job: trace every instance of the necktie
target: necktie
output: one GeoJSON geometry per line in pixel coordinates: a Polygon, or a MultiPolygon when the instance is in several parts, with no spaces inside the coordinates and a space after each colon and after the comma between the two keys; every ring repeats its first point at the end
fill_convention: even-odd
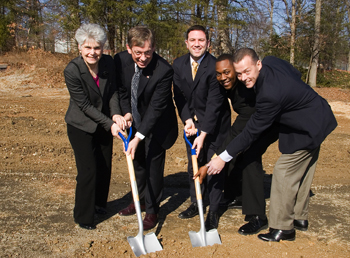
{"type": "Polygon", "coordinates": [[[133,75],[131,83],[131,104],[132,110],[133,122],[136,129],[140,124],[141,122],[141,118],[137,108],[137,94],[141,72],[142,70],[137,66],[136,66],[134,75],[133,75]]]}
{"type": "Polygon", "coordinates": [[[198,63],[195,61],[193,61],[192,64],[192,75],[194,81],[198,68],[198,63]]]}

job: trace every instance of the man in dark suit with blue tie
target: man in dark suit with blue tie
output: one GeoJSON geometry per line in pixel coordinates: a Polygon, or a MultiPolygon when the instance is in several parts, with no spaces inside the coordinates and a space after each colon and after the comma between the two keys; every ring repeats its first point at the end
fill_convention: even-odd
{"type": "Polygon", "coordinates": [[[271,191],[269,215],[269,225],[270,229],[268,233],[257,236],[264,241],[274,241],[287,240],[291,241],[295,239],[295,229],[307,230],[308,222],[309,193],[317,162],[321,144],[324,140],[336,127],[337,123],[332,111],[326,100],[321,97],[309,86],[302,81],[300,72],[286,61],[270,56],[260,61],[254,49],[244,48],[235,52],[233,60],[237,78],[244,83],[247,88],[254,88],[256,92],[256,111],[249,120],[242,132],[230,142],[225,151],[208,163],[208,175],[219,174],[226,163],[246,149],[261,136],[264,131],[274,123],[279,123],[279,148],[282,154],[274,167],[271,191]]]}
{"type": "MultiPolygon", "coordinates": [[[[193,146],[196,150],[199,166],[204,165],[212,156],[225,138],[231,124],[230,109],[224,88],[220,86],[216,78],[215,67],[216,61],[214,57],[207,51],[210,43],[208,33],[204,27],[199,25],[194,25],[187,30],[186,37],[186,43],[189,53],[176,59],[173,64],[174,74],[173,87],[174,85],[174,96],[179,115],[184,124],[184,128],[187,136],[193,141],[193,146]],[[195,138],[195,129],[199,129],[199,136],[195,138]]],[[[223,175],[207,177],[206,185],[209,195],[210,206],[205,225],[206,225],[206,231],[218,227],[218,210],[223,188],[223,175]]],[[[194,183],[190,148],[186,144],[188,160],[188,172],[190,187],[191,204],[189,208],[179,214],[179,218],[184,219],[195,217],[198,213],[194,183]]]]}
{"type": "MultiPolygon", "coordinates": [[[[172,88],[173,69],[165,60],[155,53],[155,40],[152,31],[145,26],[138,26],[129,30],[128,35],[128,40],[127,51],[116,54],[114,59],[116,67],[117,83],[120,99],[120,104],[123,115],[128,123],[132,122],[133,132],[133,137],[129,144],[127,154],[132,155],[139,194],[141,203],[141,209],[147,211],[143,223],[144,230],[148,230],[156,226],[158,222],[158,216],[159,204],[162,198],[164,169],[166,149],[169,149],[173,145],[177,138],[178,132],[177,119],[172,97],[172,88]]],[[[134,204],[132,204],[118,213],[123,216],[131,215],[136,213],[134,204]]]]}

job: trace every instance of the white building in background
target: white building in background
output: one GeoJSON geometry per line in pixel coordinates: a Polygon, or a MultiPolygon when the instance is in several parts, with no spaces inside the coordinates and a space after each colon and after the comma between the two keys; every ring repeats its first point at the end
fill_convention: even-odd
{"type": "Polygon", "coordinates": [[[70,42],[66,40],[55,39],[55,47],[54,51],[57,53],[69,53],[71,49],[71,42],[70,42]]]}

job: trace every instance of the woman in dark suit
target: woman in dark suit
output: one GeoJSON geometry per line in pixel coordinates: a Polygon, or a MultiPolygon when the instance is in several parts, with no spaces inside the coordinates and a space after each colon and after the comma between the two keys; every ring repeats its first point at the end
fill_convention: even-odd
{"type": "Polygon", "coordinates": [[[111,166],[113,135],[118,137],[118,133],[127,125],[125,119],[120,115],[119,99],[116,89],[115,72],[114,63],[112,57],[103,54],[103,47],[107,39],[106,34],[100,25],[95,24],[83,24],[76,32],[75,37],[77,41],[80,52],[80,56],[72,60],[67,66],[64,71],[65,80],[70,96],[70,102],[65,118],[67,125],[67,133],[75,155],[77,170],[74,215],[75,222],[82,228],[91,230],[96,228],[94,221],[94,217],[95,213],[105,214],[111,174],[111,166]]]}

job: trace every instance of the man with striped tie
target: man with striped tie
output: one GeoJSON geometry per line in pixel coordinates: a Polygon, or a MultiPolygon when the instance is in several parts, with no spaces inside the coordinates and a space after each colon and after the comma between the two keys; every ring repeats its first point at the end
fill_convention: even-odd
{"type": "MultiPolygon", "coordinates": [[[[173,81],[175,102],[187,136],[193,142],[193,146],[196,150],[199,167],[207,163],[225,138],[231,124],[229,103],[225,94],[224,88],[220,86],[216,78],[216,74],[215,70],[216,60],[208,51],[210,43],[207,30],[202,25],[194,25],[187,30],[185,42],[189,53],[176,59],[173,63],[174,75],[173,81]],[[198,137],[196,133],[194,129],[198,129],[198,137]]],[[[209,194],[210,207],[206,220],[206,231],[218,227],[218,210],[223,188],[223,175],[209,176],[202,186],[202,194],[207,190],[209,194]]],[[[191,204],[189,208],[179,214],[179,218],[184,219],[190,218],[196,216],[198,212],[193,176],[193,172],[190,148],[186,144],[188,160],[188,172],[190,188],[191,204]]]]}

